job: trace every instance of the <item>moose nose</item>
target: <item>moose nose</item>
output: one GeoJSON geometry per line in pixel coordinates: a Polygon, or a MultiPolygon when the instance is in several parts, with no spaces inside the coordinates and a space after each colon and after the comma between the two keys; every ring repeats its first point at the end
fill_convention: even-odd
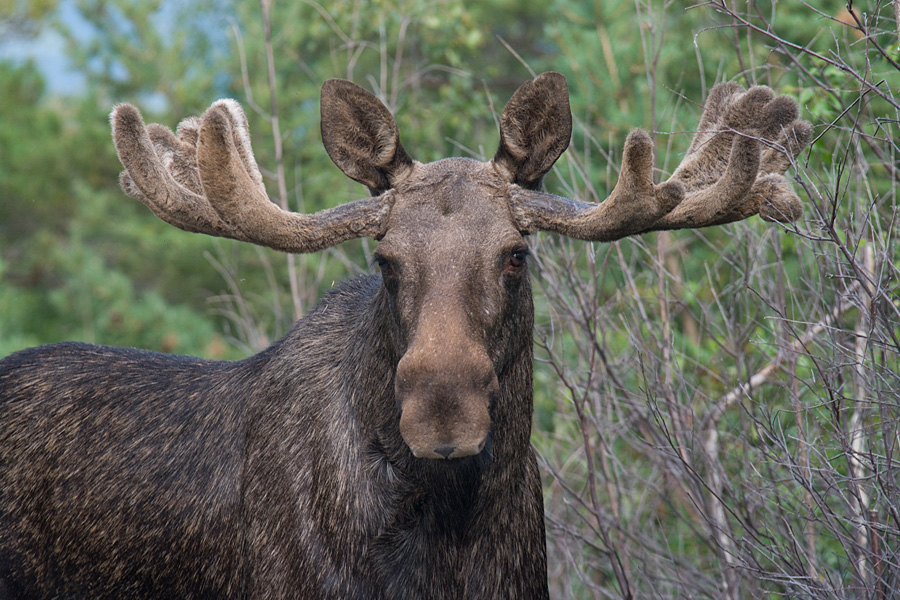
{"type": "Polygon", "coordinates": [[[450,455],[457,449],[454,446],[444,445],[434,448],[434,452],[444,457],[445,459],[450,457],[450,455]]]}

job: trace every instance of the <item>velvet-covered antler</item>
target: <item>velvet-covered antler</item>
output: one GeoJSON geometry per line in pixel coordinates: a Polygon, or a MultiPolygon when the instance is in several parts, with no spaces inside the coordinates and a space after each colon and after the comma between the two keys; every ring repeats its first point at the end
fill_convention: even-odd
{"type": "Polygon", "coordinates": [[[697,132],[683,161],[667,181],[655,185],[652,178],[653,148],[649,134],[639,130],[632,131],[626,140],[619,179],[611,195],[601,204],[588,204],[522,188],[512,191],[511,204],[521,231],[547,230],[584,240],[612,241],[631,235],[662,229],[696,228],[733,222],[757,214],[767,220],[789,222],[799,217],[803,207],[783,175],[801,150],[809,143],[811,128],[809,123],[797,120],[798,108],[795,101],[787,97],[776,97],[769,87],[759,86],[746,90],[734,83],[723,83],[711,89],[697,132]]]}
{"type": "Polygon", "coordinates": [[[220,100],[212,105],[200,118],[188,118],[179,124],[177,134],[158,124],[145,125],[138,110],[129,104],[117,105],[111,116],[114,141],[121,161],[126,170],[121,174],[121,184],[126,193],[144,203],[161,219],[184,230],[237,239],[293,253],[315,252],[353,238],[380,235],[384,220],[390,209],[390,193],[349,203],[310,215],[286,212],[269,200],[251,148],[247,119],[238,103],[232,100],[220,100]]]}
{"type": "MultiPolygon", "coordinates": [[[[783,175],[809,141],[812,126],[798,119],[797,102],[760,85],[747,90],[734,83],[723,83],[711,89],[695,136],[681,164],[665,183],[653,183],[653,144],[647,132],[633,130],[626,140],[619,180],[607,200],[595,205],[566,199],[539,191],[542,177],[566,148],[572,131],[566,79],[558,73],[545,73],[520,87],[505,108],[500,125],[501,143],[490,165],[510,183],[508,198],[516,227],[523,232],[546,230],[585,240],[610,241],[653,230],[703,227],[733,222],[759,213],[763,219],[788,222],[798,218],[803,207],[783,175]]],[[[231,99],[214,103],[202,117],[183,120],[175,134],[161,125],[146,126],[136,108],[126,104],[115,107],[112,117],[114,139],[123,165],[122,186],[127,193],[145,203],[160,218],[182,229],[238,239],[290,252],[313,252],[356,237],[384,235],[398,182],[409,180],[420,166],[403,149],[393,116],[376,97],[350,82],[330,79],[322,89],[322,135],[327,152],[344,173],[367,186],[373,197],[308,215],[283,211],[269,200],[252,152],[247,120],[239,105],[231,99]]]]}

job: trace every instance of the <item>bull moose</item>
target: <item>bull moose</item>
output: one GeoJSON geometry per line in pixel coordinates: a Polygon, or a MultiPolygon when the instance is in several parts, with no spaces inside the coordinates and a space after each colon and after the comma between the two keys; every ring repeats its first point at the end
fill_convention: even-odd
{"type": "Polygon", "coordinates": [[[532,415],[533,304],[528,273],[528,234],[544,230],[584,240],[610,241],[655,230],[706,227],[751,217],[784,222],[798,218],[802,206],[783,175],[810,138],[810,125],[798,119],[797,103],[768,89],[725,83],[712,88],[685,159],[666,182],[654,183],[652,138],[638,129],[626,137],[618,183],[600,205],[570,200],[541,191],[542,179],[569,144],[572,125],[566,81],[559,73],[545,73],[519,87],[501,115],[499,149],[489,162],[452,157],[424,165],[408,156],[391,113],[374,95],[345,80],[329,80],[321,91],[321,128],[325,150],[344,174],[367,187],[371,197],[309,215],[283,211],[270,201],[251,149],[247,119],[236,101],[218,100],[201,117],[184,120],[175,133],[160,125],[145,125],[137,108],[123,103],[111,115],[113,138],[123,166],[122,188],[167,222],[186,231],[223,236],[294,253],[315,252],[364,235],[379,241],[374,256],[381,274],[355,278],[327,294],[283,339],[246,360],[226,362],[77,343],[60,343],[17,352],[0,362],[0,599],[94,598],[401,599],[528,599],[549,597],[542,498],[537,462],[529,441],[532,415]]]}

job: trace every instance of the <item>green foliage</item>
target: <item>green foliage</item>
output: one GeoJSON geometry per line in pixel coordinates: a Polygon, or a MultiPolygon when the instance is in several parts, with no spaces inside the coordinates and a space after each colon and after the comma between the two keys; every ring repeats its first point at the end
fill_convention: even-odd
{"type": "Polygon", "coordinates": [[[56,10],[59,0],[0,0],[0,34],[10,36],[34,36],[40,28],[41,22],[56,10]]]}
{"type": "Polygon", "coordinates": [[[186,301],[202,307],[210,290],[222,285],[214,271],[192,276],[206,243],[172,231],[132,200],[124,199],[116,184],[119,167],[110,141],[107,116],[109,105],[99,106],[95,97],[65,99],[45,97],[43,81],[32,63],[21,65],[0,64],[0,96],[6,109],[0,112],[0,237],[2,248],[0,331],[3,354],[29,345],[71,339],[215,356],[237,355],[222,342],[214,343],[218,328],[203,309],[187,308],[186,301]],[[193,279],[198,288],[183,286],[184,279],[193,279]]]}

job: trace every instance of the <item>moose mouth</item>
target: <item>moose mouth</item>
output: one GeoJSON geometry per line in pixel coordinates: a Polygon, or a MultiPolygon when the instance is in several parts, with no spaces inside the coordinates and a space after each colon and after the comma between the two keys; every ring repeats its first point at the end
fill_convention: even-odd
{"type": "Polygon", "coordinates": [[[421,401],[407,404],[401,408],[400,427],[401,435],[414,457],[421,459],[446,460],[460,459],[481,454],[488,443],[491,421],[486,402],[470,402],[461,410],[453,410],[433,415],[428,406],[434,402],[421,401]]]}
{"type": "Polygon", "coordinates": [[[442,460],[455,460],[480,454],[486,446],[489,438],[489,434],[482,441],[475,446],[456,446],[448,444],[438,446],[432,449],[414,448],[410,446],[410,449],[416,458],[442,460]]]}

